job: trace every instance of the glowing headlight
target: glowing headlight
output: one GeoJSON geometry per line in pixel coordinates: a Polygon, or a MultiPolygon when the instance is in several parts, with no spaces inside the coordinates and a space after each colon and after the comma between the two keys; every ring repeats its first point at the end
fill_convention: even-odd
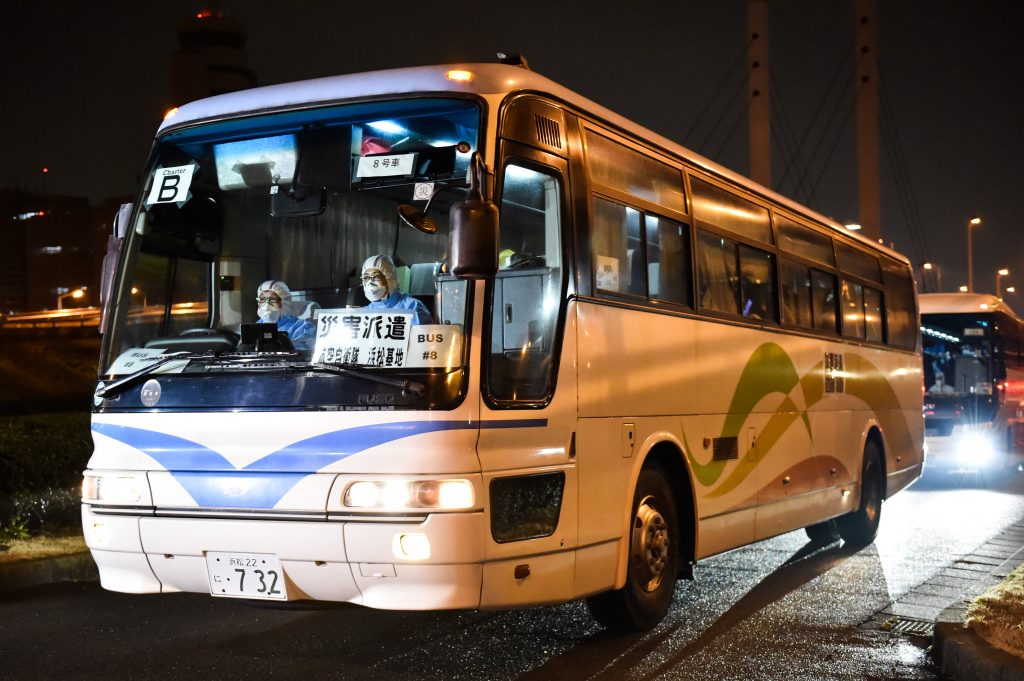
{"type": "Polygon", "coordinates": [[[87,473],[83,478],[82,489],[82,500],[89,502],[102,502],[114,504],[136,504],[144,501],[148,504],[148,490],[144,475],[87,473]]]}
{"type": "Polygon", "coordinates": [[[977,463],[985,463],[994,457],[995,453],[995,449],[991,439],[982,433],[968,431],[963,434],[958,442],[957,453],[960,459],[977,463]]]}
{"type": "Polygon", "coordinates": [[[474,504],[474,495],[472,483],[467,480],[456,479],[450,480],[376,481],[358,481],[349,485],[343,497],[345,507],[391,509],[414,508],[459,509],[471,508],[474,504]]]}

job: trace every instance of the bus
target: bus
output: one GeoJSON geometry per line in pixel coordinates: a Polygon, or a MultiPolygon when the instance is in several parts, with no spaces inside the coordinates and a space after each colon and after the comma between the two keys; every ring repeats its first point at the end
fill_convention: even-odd
{"type": "Polygon", "coordinates": [[[925,395],[924,405],[927,460],[927,468],[949,473],[979,471],[990,472],[1021,470],[1024,458],[1024,323],[1003,300],[992,295],[968,293],[934,293],[920,295],[925,395]]]}
{"type": "Polygon", "coordinates": [[[917,479],[922,469],[921,358],[914,279],[906,259],[520,66],[501,63],[420,67],[333,77],[226,94],[182,106],[161,124],[140,186],[109,241],[101,358],[91,426],[95,447],[83,480],[83,529],[105,589],[136,593],[200,592],[227,598],[339,601],[386,609],[497,609],[585,599],[599,622],[623,630],[652,628],[667,611],[677,579],[691,577],[694,561],[803,527],[816,540],[873,541],[884,500],[917,479]],[[399,291],[429,308],[430,320],[366,303],[362,265],[388,255],[399,291]],[[257,315],[257,291],[268,280],[288,283],[288,314],[307,321],[314,335],[304,350],[257,315]]]}

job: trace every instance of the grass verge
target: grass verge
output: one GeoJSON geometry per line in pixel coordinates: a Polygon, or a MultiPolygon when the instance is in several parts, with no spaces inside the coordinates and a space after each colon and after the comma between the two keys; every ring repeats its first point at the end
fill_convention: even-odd
{"type": "Polygon", "coordinates": [[[7,563],[34,559],[75,554],[86,550],[85,541],[79,529],[68,529],[57,533],[24,539],[14,539],[0,546],[0,565],[7,563]]]}
{"type": "Polygon", "coordinates": [[[966,622],[968,626],[994,646],[1011,654],[1024,659],[1024,565],[1021,565],[1000,583],[992,587],[972,602],[968,608],[966,622]]]}

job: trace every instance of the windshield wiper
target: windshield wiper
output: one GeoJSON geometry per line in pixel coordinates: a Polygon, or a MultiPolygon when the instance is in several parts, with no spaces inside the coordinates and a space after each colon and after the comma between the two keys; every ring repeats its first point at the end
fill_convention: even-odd
{"type": "Polygon", "coordinates": [[[212,352],[198,353],[183,351],[162,356],[156,363],[148,365],[133,373],[96,390],[95,396],[103,399],[112,398],[124,392],[158,369],[174,361],[187,360],[212,360],[227,361],[233,363],[251,363],[266,360],[261,357],[239,357],[235,355],[227,356],[222,356],[212,352]]]}
{"type": "MultiPolygon", "coordinates": [[[[170,362],[183,360],[210,360],[225,361],[235,364],[258,364],[267,362],[267,357],[259,357],[219,356],[211,352],[203,353],[179,352],[164,356],[160,360],[97,390],[95,396],[104,399],[115,397],[137,384],[144,378],[170,362]]],[[[264,370],[283,369],[291,371],[315,371],[359,378],[400,389],[403,393],[421,398],[425,393],[425,386],[421,383],[404,379],[393,378],[366,371],[346,367],[317,363],[284,362],[280,363],[275,362],[273,366],[257,367],[264,370]]]]}
{"type": "Polygon", "coordinates": [[[358,378],[397,388],[404,394],[421,397],[425,394],[425,386],[421,383],[405,379],[393,378],[375,373],[341,366],[318,363],[288,363],[288,369],[295,371],[316,371],[358,378]]]}

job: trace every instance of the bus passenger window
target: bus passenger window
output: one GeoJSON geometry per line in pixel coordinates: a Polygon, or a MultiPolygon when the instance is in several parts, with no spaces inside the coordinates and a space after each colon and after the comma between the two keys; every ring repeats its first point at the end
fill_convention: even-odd
{"type": "Polygon", "coordinates": [[[812,326],[810,269],[806,266],[783,259],[781,263],[782,311],[783,322],[790,325],[808,328],[812,326]]]}
{"type": "Polygon", "coordinates": [[[865,316],[866,340],[880,343],[884,341],[884,331],[882,301],[882,293],[870,287],[864,287],[865,316]]]}
{"type": "Polygon", "coordinates": [[[698,232],[697,257],[699,275],[699,306],[706,309],[734,314],[738,313],[739,280],[736,263],[736,244],[731,240],[702,230],[698,232]]]}
{"type": "Polygon", "coordinates": [[[640,229],[640,212],[635,209],[594,196],[594,223],[592,229],[592,238],[596,289],[610,292],[646,295],[646,279],[640,229]]]}
{"type": "Polygon", "coordinates": [[[689,262],[689,238],[686,226],[664,218],[645,215],[646,233],[648,294],[650,298],[689,306],[689,262]]]}
{"type": "Polygon", "coordinates": [[[837,301],[836,288],[836,277],[827,273],[812,269],[811,274],[812,283],[811,285],[812,307],[815,329],[833,334],[838,333],[836,306],[837,301]]]}
{"type": "Polygon", "coordinates": [[[842,297],[843,320],[842,322],[844,335],[857,338],[865,338],[863,296],[863,286],[858,283],[843,280],[841,289],[842,297]]]}
{"type": "Polygon", "coordinates": [[[895,347],[913,349],[917,341],[916,315],[913,282],[908,268],[904,265],[882,260],[883,276],[886,287],[886,302],[885,309],[888,332],[888,343],[895,347]]]}
{"type": "Polygon", "coordinates": [[[774,290],[774,277],[771,254],[743,245],[739,245],[741,303],[740,312],[744,317],[768,321],[774,321],[776,317],[776,300],[774,290]]]}

